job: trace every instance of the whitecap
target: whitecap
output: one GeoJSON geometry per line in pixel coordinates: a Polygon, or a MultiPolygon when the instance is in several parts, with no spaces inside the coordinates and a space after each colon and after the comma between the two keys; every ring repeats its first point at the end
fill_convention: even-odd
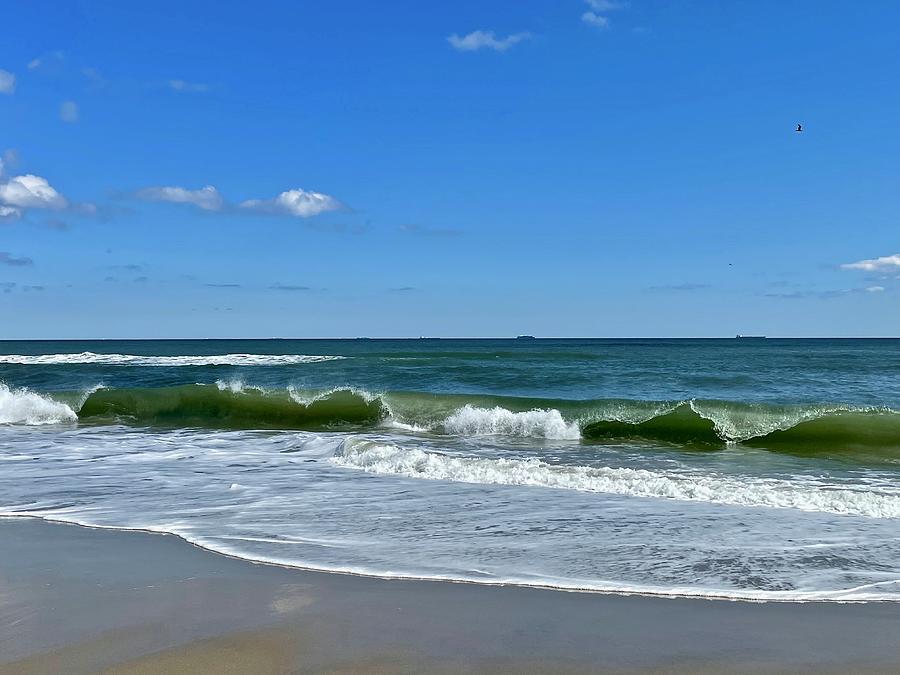
{"type": "Polygon", "coordinates": [[[488,435],[500,435],[524,437],[533,437],[563,440],[578,440],[582,436],[578,423],[566,421],[557,409],[537,409],[521,412],[514,412],[499,406],[490,409],[477,407],[467,404],[445,419],[443,423],[445,433],[467,436],[488,435]]]}
{"type": "Polygon", "coordinates": [[[105,354],[89,352],[70,354],[12,355],[0,355],[0,364],[31,365],[57,365],[88,364],[114,366],[139,366],[162,367],[199,366],[261,366],[306,364],[344,359],[344,356],[330,355],[281,355],[247,354],[240,353],[215,355],[183,355],[163,356],[120,354],[105,354]]]}
{"type": "Polygon", "coordinates": [[[11,389],[4,383],[0,382],[0,424],[14,424],[41,425],[75,421],[77,416],[74,410],[64,403],[52,399],[24,388],[11,389]]]}
{"type": "Polygon", "coordinates": [[[544,487],[650,498],[660,498],[749,507],[789,508],[804,511],[882,518],[900,518],[900,495],[844,488],[811,482],[801,483],[773,478],[729,477],[706,474],[626,468],[551,464],[535,459],[464,457],[354,438],[345,441],[333,460],[335,464],[376,474],[396,475],[413,478],[482,484],[544,487]]]}

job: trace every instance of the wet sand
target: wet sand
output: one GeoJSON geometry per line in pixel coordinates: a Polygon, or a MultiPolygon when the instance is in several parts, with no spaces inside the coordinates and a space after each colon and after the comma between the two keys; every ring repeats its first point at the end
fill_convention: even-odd
{"type": "Polygon", "coordinates": [[[260,565],[207,552],[169,535],[92,529],[27,519],[0,519],[0,673],[377,673],[788,672],[900,672],[900,604],[758,603],[617,596],[436,582],[374,579],[260,565]]]}

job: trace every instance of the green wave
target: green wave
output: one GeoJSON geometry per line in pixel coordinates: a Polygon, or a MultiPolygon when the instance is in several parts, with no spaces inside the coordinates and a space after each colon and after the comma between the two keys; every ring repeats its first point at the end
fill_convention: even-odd
{"type": "Polygon", "coordinates": [[[670,412],[639,422],[627,422],[600,420],[586,424],[582,429],[583,436],[590,440],[646,440],[699,449],[721,449],[731,444],[801,455],[838,455],[848,453],[875,458],[900,458],[900,414],[886,409],[854,409],[846,407],[799,407],[751,406],[720,402],[706,402],[718,414],[712,415],[699,404],[681,403],[670,412]]]}
{"type": "Polygon", "coordinates": [[[671,411],[640,421],[607,420],[603,419],[590,422],[582,427],[582,433],[585,438],[596,440],[613,440],[636,439],[659,441],[691,447],[703,448],[708,447],[716,448],[724,445],[729,440],[716,427],[714,422],[701,416],[685,404],[680,404],[671,411]]]}
{"type": "Polygon", "coordinates": [[[828,405],[782,406],[721,401],[576,400],[496,396],[391,392],[376,395],[346,388],[332,391],[264,390],[235,386],[188,385],[168,388],[132,389],[102,389],[89,394],[77,413],[81,422],[125,422],[148,425],[311,430],[372,427],[388,423],[400,423],[429,432],[462,435],[500,434],[611,443],[645,441],[686,448],[720,449],[732,444],[799,454],[826,454],[848,452],[900,458],[900,413],[889,409],[828,405]]]}
{"type": "Polygon", "coordinates": [[[148,425],[315,430],[349,426],[374,425],[386,415],[383,406],[379,399],[369,400],[349,390],[337,391],[306,403],[297,402],[287,393],[271,393],[253,389],[236,392],[203,385],[187,385],[169,388],[137,389],[101,389],[88,396],[78,412],[79,421],[128,421],[148,425]]]}

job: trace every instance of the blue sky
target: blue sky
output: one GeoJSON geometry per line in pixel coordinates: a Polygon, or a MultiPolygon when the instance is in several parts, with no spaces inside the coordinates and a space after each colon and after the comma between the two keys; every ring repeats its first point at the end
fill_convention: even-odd
{"type": "Polygon", "coordinates": [[[835,2],[477,1],[450,2],[159,2],[146,6],[117,2],[14,3],[4,14],[0,60],[0,337],[502,336],[523,333],[550,336],[900,335],[900,40],[900,4],[835,2]]]}

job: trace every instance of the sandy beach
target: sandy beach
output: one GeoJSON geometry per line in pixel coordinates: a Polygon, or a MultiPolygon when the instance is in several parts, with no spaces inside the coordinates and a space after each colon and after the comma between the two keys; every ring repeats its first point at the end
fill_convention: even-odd
{"type": "Polygon", "coordinates": [[[168,673],[551,672],[896,672],[900,665],[900,607],[895,604],[761,603],[634,597],[448,583],[377,579],[313,572],[252,563],[204,551],[173,536],[86,528],[31,519],[3,519],[0,524],[0,673],[168,673]]]}

